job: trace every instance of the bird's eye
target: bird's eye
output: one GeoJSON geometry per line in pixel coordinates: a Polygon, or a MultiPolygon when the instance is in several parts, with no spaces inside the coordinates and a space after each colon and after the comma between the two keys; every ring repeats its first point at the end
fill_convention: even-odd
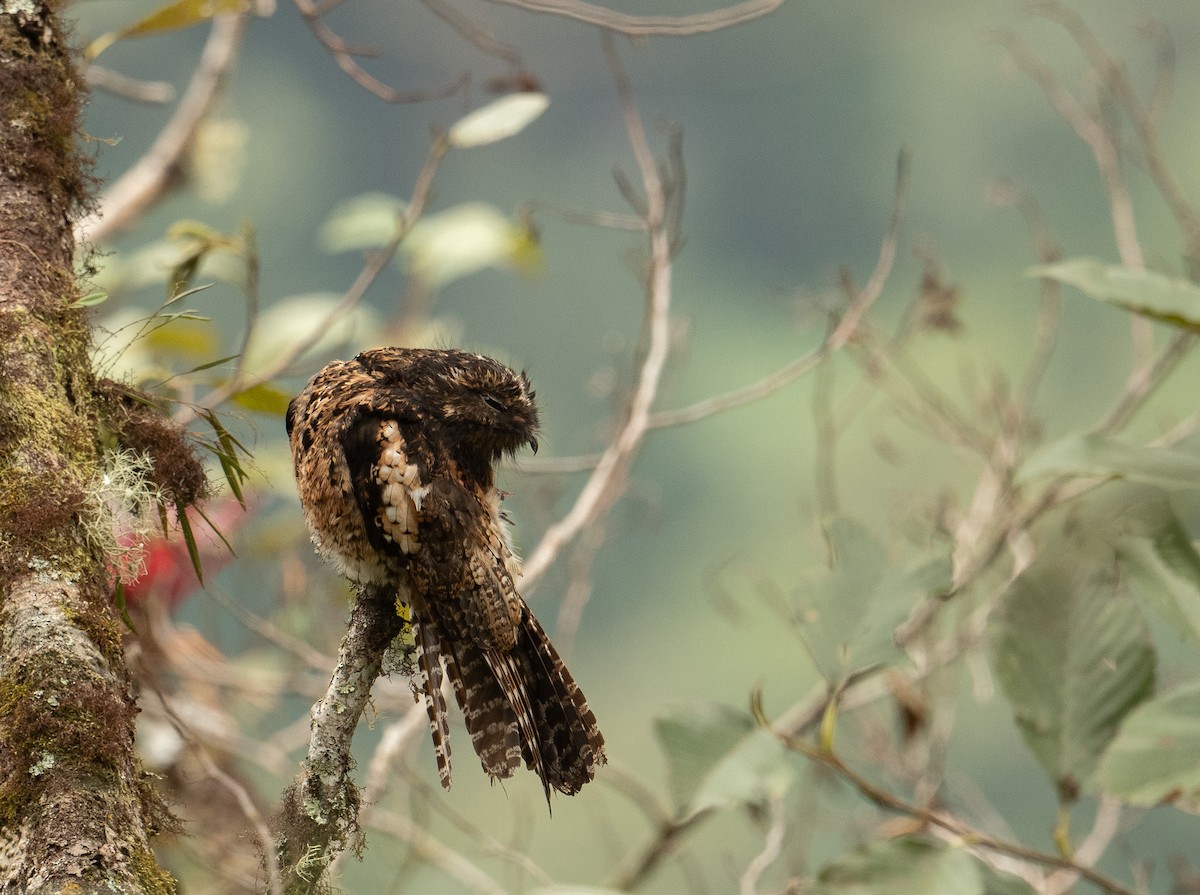
{"type": "Polygon", "coordinates": [[[482,399],[489,407],[498,412],[505,412],[507,408],[505,406],[500,400],[489,394],[484,394],[482,399]]]}

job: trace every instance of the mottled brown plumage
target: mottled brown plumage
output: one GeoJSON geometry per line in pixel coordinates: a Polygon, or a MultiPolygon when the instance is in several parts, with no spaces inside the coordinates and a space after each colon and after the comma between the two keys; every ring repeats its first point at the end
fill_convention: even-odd
{"type": "Polygon", "coordinates": [[[448,677],[484,770],[494,778],[510,777],[522,761],[540,777],[547,792],[577,793],[605,760],[604,741],[588,703],[514,585],[521,567],[512,549],[493,476],[493,462],[527,444],[537,450],[538,413],[527,378],[488,357],[455,350],[385,348],[363,352],[351,361],[333,361],[318,373],[288,407],[287,422],[298,487],[312,539],[319,553],[353,581],[386,587],[411,607],[418,668],[413,692],[426,700],[442,785],[451,782],[449,734],[441,682],[448,677]]]}

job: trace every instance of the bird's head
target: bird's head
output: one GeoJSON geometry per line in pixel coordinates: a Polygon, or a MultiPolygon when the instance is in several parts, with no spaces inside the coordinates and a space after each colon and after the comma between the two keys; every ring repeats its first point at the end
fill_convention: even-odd
{"type": "Polygon", "coordinates": [[[447,427],[455,431],[461,446],[487,455],[489,461],[493,461],[505,454],[513,454],[526,444],[536,453],[537,448],[538,416],[534,393],[525,374],[519,373],[488,357],[464,353],[448,368],[447,377],[450,387],[441,395],[440,409],[447,427]]]}

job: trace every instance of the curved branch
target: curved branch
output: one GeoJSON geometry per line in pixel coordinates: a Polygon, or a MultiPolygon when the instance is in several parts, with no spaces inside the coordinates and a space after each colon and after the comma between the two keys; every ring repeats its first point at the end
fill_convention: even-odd
{"type": "Polygon", "coordinates": [[[627,466],[650,427],[651,412],[669,352],[670,342],[669,313],[671,298],[672,264],[675,234],[670,232],[667,190],[650,147],[634,101],[630,84],[609,34],[604,33],[604,48],[617,89],[628,136],[640,173],[646,201],[644,217],[650,244],[650,267],[648,272],[644,337],[647,345],[625,423],[601,456],[597,465],[567,515],[547,529],[525,566],[522,581],[527,588],[548,569],[563,547],[614,500],[627,466]]]}
{"type": "Polygon", "coordinates": [[[581,0],[490,0],[492,2],[515,6],[530,12],[556,15],[599,26],[610,31],[632,36],[685,36],[716,31],[756,19],[774,11],[782,5],[783,0],[748,0],[717,10],[685,16],[638,16],[621,13],[581,0]]]}
{"type": "Polygon", "coordinates": [[[210,34],[189,85],[174,114],[144,155],[113,183],[101,199],[97,210],[80,220],[75,227],[76,240],[82,243],[101,242],[130,225],[134,219],[178,184],[185,157],[203,123],[211,113],[234,62],[246,25],[246,17],[242,13],[214,17],[210,34]]]}
{"type": "Polygon", "coordinates": [[[353,761],[351,747],[353,733],[370,697],[371,687],[381,671],[384,653],[405,624],[394,608],[393,600],[366,588],[357,596],[346,635],[339,650],[337,666],[324,696],[313,706],[310,745],[299,775],[282,796],[280,814],[276,821],[278,863],[285,877],[285,891],[290,894],[321,891],[321,879],[332,860],[361,834],[358,818],[359,794],[351,776],[353,761]]]}
{"type": "Polygon", "coordinates": [[[758,381],[742,388],[705,399],[687,407],[653,414],[649,422],[651,428],[671,427],[693,422],[764,398],[794,381],[813,369],[828,356],[841,348],[855,336],[863,319],[880,295],[893,267],[900,234],[907,211],[908,159],[906,151],[898,155],[894,202],[888,228],[872,275],[819,347],[758,381]]]}
{"type": "Polygon", "coordinates": [[[355,56],[377,55],[374,50],[352,46],[329,27],[321,18],[330,8],[330,4],[319,4],[306,0],[292,0],[313,34],[331,55],[340,69],[363,88],[386,102],[397,104],[411,104],[446,97],[463,89],[469,81],[469,75],[464,73],[437,87],[421,90],[398,90],[372,76],[355,60],[355,56]]]}
{"type": "Polygon", "coordinates": [[[827,769],[843,779],[878,808],[916,819],[929,827],[943,830],[960,840],[968,847],[1002,854],[1035,864],[1077,874],[1110,895],[1139,895],[1133,890],[1078,861],[1056,854],[1047,853],[987,834],[946,811],[927,808],[907,801],[868,780],[850,767],[833,751],[821,748],[802,739],[772,723],[763,712],[760,692],[753,696],[752,708],[756,718],[784,747],[827,769]]]}
{"type": "Polygon", "coordinates": [[[174,86],[167,82],[159,81],[144,81],[133,78],[111,69],[92,63],[84,70],[85,77],[92,90],[103,90],[134,102],[149,104],[165,104],[175,99],[176,93],[174,86]]]}
{"type": "Polygon", "coordinates": [[[338,301],[308,334],[275,357],[269,366],[250,374],[239,368],[229,380],[214,389],[193,405],[184,405],[175,416],[178,422],[187,423],[199,416],[203,410],[212,410],[227,400],[257,385],[271,380],[285,373],[328,332],[329,328],[356,307],[370,286],[389,263],[422,213],[429,198],[437,168],[449,148],[449,143],[444,136],[437,136],[418,175],[411,198],[398,222],[396,235],[384,246],[369,255],[356,279],[338,301]]]}

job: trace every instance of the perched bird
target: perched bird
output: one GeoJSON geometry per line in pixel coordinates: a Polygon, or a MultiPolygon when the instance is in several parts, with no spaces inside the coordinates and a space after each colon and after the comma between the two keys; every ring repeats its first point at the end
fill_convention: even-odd
{"type": "Polygon", "coordinates": [[[515,586],[522,570],[511,543],[492,464],[527,444],[537,450],[538,413],[528,379],[489,357],[457,350],[380,348],[323,367],[289,405],[286,419],[301,502],[317,552],[353,581],[384,588],[410,607],[417,659],[413,696],[425,698],[442,786],[451,784],[449,733],[442,687],[443,673],[449,678],[483,769],[494,779],[510,777],[522,761],[541,778],[548,799],[551,789],[572,795],[593,778],[596,766],[605,762],[604,739],[584,696],[515,586]]]}

